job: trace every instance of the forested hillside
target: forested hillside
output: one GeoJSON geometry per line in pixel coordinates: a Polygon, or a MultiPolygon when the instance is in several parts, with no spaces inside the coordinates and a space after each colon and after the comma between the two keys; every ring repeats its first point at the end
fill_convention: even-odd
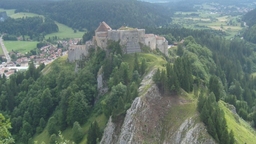
{"type": "MultiPolygon", "coordinates": [[[[26,143],[34,141],[30,138],[43,132],[47,134],[43,140],[47,143],[54,143],[55,140],[59,140],[58,131],[62,130],[70,129],[71,135],[67,138],[77,143],[81,142],[93,143],[101,138],[103,128],[106,123],[100,121],[96,121],[95,117],[107,117],[112,116],[113,121],[118,121],[124,117],[134,98],[138,96],[138,87],[142,77],[148,70],[154,67],[162,67],[155,74],[154,79],[159,88],[160,92],[165,96],[172,96],[173,93],[179,94],[181,90],[191,93],[197,98],[199,96],[198,110],[201,114],[201,119],[207,126],[207,130],[218,143],[233,143],[236,139],[237,133],[225,128],[227,123],[218,105],[219,101],[224,101],[235,106],[237,113],[255,128],[256,116],[254,108],[256,104],[255,80],[252,73],[256,71],[255,62],[255,45],[251,44],[239,39],[229,41],[205,31],[183,29],[161,28],[148,30],[151,32],[168,36],[178,40],[184,39],[184,42],[178,45],[177,50],[173,49],[170,50],[170,57],[164,57],[167,64],[151,59],[153,57],[143,57],[137,54],[126,55],[122,53],[122,47],[116,42],[112,42],[108,47],[109,53],[107,56],[105,51],[90,49],[90,56],[77,63],[79,71],[75,73],[73,64],[67,63],[65,57],[58,60],[45,68],[43,65],[36,69],[31,62],[28,72],[18,73],[11,76],[9,80],[4,77],[1,78],[1,95],[0,109],[4,116],[11,119],[12,127],[11,132],[13,137],[17,143],[26,143]],[[104,72],[104,84],[108,91],[104,94],[99,93],[97,89],[97,82],[96,78],[99,71],[104,72]],[[83,127],[83,125],[88,123],[92,126],[83,127]],[[100,127],[98,122],[101,122],[100,127]]],[[[155,57],[164,58],[159,52],[143,48],[143,51],[152,53],[155,57]]]]}
{"type": "Polygon", "coordinates": [[[134,27],[153,26],[153,27],[158,26],[164,25],[171,21],[170,14],[163,7],[144,2],[140,2],[135,0],[84,0],[64,1],[52,2],[48,1],[44,1],[20,0],[2,0],[0,7],[5,8],[12,9],[16,9],[16,12],[31,12],[39,14],[48,16],[57,21],[75,29],[81,30],[86,29],[92,30],[96,29],[100,22],[105,21],[110,25],[116,28],[126,25],[134,27]]]}
{"type": "Polygon", "coordinates": [[[151,32],[168,35],[172,34],[174,38],[181,39],[185,38],[183,43],[178,46],[177,53],[180,56],[186,58],[191,66],[182,66],[182,62],[178,65],[175,64],[183,60],[176,59],[172,71],[167,64],[166,72],[156,73],[155,77],[159,77],[159,79],[155,78],[156,83],[157,82],[160,89],[164,86],[169,91],[177,91],[176,87],[180,87],[188,92],[190,91],[189,86],[193,86],[189,83],[190,75],[186,73],[191,69],[194,79],[194,91],[201,89],[200,95],[199,98],[198,109],[201,114],[201,119],[207,126],[208,133],[219,143],[234,143],[233,132],[228,133],[227,129],[225,129],[227,123],[224,118],[223,112],[218,112],[220,108],[219,108],[218,103],[213,102],[223,100],[235,106],[238,115],[247,121],[251,123],[252,127],[255,127],[256,117],[256,113],[254,109],[256,97],[255,84],[256,81],[252,74],[255,70],[255,45],[239,39],[235,39],[230,41],[217,36],[214,36],[208,32],[183,29],[151,29],[151,32]],[[183,83],[185,79],[187,82],[183,83]],[[206,91],[202,89],[206,88],[206,91]],[[209,105],[213,105],[210,108],[209,105]],[[227,139],[228,136],[231,139],[227,139]]]}
{"type": "Polygon", "coordinates": [[[0,23],[0,32],[2,33],[6,33],[5,37],[4,35],[3,38],[5,40],[17,40],[16,36],[22,36],[24,40],[25,39],[25,35],[28,35],[32,41],[32,39],[40,40],[39,39],[39,37],[43,38],[45,36],[43,35],[49,34],[54,32],[58,32],[58,27],[54,22],[53,20],[49,18],[35,17],[27,17],[25,18],[21,18],[15,19],[9,18],[3,22],[0,23]]]}
{"type": "Polygon", "coordinates": [[[254,9],[243,16],[243,21],[247,22],[246,23],[247,26],[248,24],[249,28],[246,29],[243,35],[246,40],[251,42],[256,43],[256,33],[255,35],[256,29],[256,9],[254,9]]]}
{"type": "MultiPolygon", "coordinates": [[[[213,74],[221,78],[224,88],[229,89],[235,83],[238,81],[242,87],[248,85],[249,81],[247,81],[247,77],[249,79],[252,73],[256,71],[255,62],[255,45],[239,39],[235,39],[231,41],[222,38],[217,36],[213,36],[211,33],[204,31],[197,30],[179,29],[155,29],[149,31],[157,33],[166,34],[171,33],[175,37],[180,39],[184,38],[188,36],[193,36],[192,42],[195,44],[186,42],[182,43],[187,47],[178,46],[178,51],[182,51],[183,54],[185,50],[193,50],[195,53],[195,48],[199,46],[199,43],[203,49],[208,48],[211,50],[213,62],[202,59],[199,60],[204,63],[200,66],[208,67],[205,72],[199,67],[198,73],[195,70],[193,74],[198,76],[202,79],[206,80],[210,77],[204,77],[209,74],[213,74]]],[[[202,53],[198,52],[197,53],[198,56],[203,56],[211,51],[202,53]]],[[[241,92],[238,96],[238,99],[242,99],[241,92]]],[[[193,59],[196,57],[189,56],[193,59]]],[[[211,58],[208,55],[207,59],[211,58]]],[[[236,94],[235,92],[231,94],[236,94]]],[[[254,81],[252,78],[251,80],[254,81]]]]}
{"type": "MultiPolygon", "coordinates": [[[[81,130],[81,125],[87,122],[90,117],[96,113],[99,115],[103,114],[107,117],[111,116],[116,117],[124,114],[125,110],[129,108],[132,101],[137,95],[137,90],[141,75],[145,72],[146,68],[145,61],[140,64],[135,55],[134,72],[129,71],[130,68],[129,63],[123,62],[121,46],[117,42],[113,42],[108,48],[111,52],[107,58],[105,51],[99,49],[96,51],[92,49],[89,57],[79,62],[78,65],[80,70],[75,74],[74,65],[66,62],[66,57],[59,59],[48,67],[44,68],[44,64],[36,69],[32,62],[27,72],[14,74],[8,79],[1,77],[0,106],[1,112],[6,117],[11,119],[12,127],[11,132],[13,137],[17,143],[25,143],[32,142],[31,139],[35,134],[40,134],[45,129],[51,138],[43,140],[46,142],[55,143],[57,132],[72,127],[74,135],[70,139],[78,144],[84,137],[84,130],[81,130]],[[106,94],[103,102],[99,101],[96,77],[101,65],[104,72],[104,77],[108,82],[108,88],[112,92],[106,94]]],[[[99,124],[93,123],[90,131],[92,134],[88,133],[87,140],[92,142],[100,138],[101,131],[95,132],[95,128],[99,124]],[[94,133],[99,133],[98,136],[94,133]]]]}
{"type": "Polygon", "coordinates": [[[245,21],[247,25],[251,27],[252,26],[255,24],[256,24],[256,9],[253,10],[247,13],[243,16],[243,21],[245,21]]]}

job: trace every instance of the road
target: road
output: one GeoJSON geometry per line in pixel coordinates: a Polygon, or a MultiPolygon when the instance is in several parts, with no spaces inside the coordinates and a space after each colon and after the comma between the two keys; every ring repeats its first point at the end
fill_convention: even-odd
{"type": "Polygon", "coordinates": [[[11,61],[11,59],[7,50],[3,42],[2,36],[1,35],[0,40],[1,47],[7,60],[7,63],[11,61]]]}

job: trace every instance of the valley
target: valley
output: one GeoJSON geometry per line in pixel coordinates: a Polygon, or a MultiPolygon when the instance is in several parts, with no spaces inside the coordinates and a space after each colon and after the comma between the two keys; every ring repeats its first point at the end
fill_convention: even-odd
{"type": "Polygon", "coordinates": [[[202,3],[204,4],[194,6],[195,11],[193,12],[176,12],[174,15],[172,24],[175,24],[183,26],[187,28],[194,29],[211,29],[221,31],[225,33],[225,37],[229,39],[234,37],[236,36],[240,36],[241,38],[241,32],[247,25],[242,20],[242,15],[249,11],[253,9],[253,5],[255,4],[245,4],[245,6],[244,7],[240,7],[232,5],[229,6],[216,3],[202,3]]]}
{"type": "MultiPolygon", "coordinates": [[[[137,1],[123,0],[74,0],[70,1],[2,0],[0,6],[0,29],[4,44],[11,58],[6,61],[5,56],[0,57],[0,144],[140,144],[185,144],[190,143],[199,144],[253,144],[256,137],[256,81],[254,77],[256,73],[256,1],[252,0],[239,1],[235,0],[193,0],[189,1],[175,0],[158,1],[154,0],[137,1]]],[[[5,53],[0,48],[0,56],[5,53]]]]}

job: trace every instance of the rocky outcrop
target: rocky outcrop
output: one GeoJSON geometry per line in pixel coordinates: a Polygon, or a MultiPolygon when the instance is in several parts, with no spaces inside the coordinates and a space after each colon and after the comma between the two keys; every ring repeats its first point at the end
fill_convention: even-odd
{"type": "Polygon", "coordinates": [[[103,71],[103,67],[101,67],[98,72],[97,77],[97,88],[100,95],[106,94],[105,93],[108,91],[108,87],[107,87],[105,83],[104,85],[103,74],[104,76],[103,71]]]}
{"type": "Polygon", "coordinates": [[[107,143],[105,144],[109,143],[108,144],[112,143],[113,139],[113,135],[114,137],[115,135],[114,131],[115,133],[115,127],[116,127],[114,123],[112,122],[112,118],[110,117],[106,127],[104,131],[104,134],[102,138],[101,143],[107,143]]]}
{"type": "Polygon", "coordinates": [[[166,139],[163,143],[164,144],[215,144],[215,141],[208,135],[205,126],[204,127],[203,123],[199,123],[194,120],[194,118],[191,118],[187,119],[182,123],[178,129],[171,137],[167,138],[166,139]]]}
{"type": "Polygon", "coordinates": [[[166,120],[165,118],[169,111],[175,105],[184,104],[185,100],[180,98],[177,96],[163,96],[159,91],[158,87],[153,83],[152,78],[155,71],[154,70],[144,77],[144,78],[139,89],[139,95],[133,102],[130,108],[127,110],[126,115],[123,121],[118,123],[113,123],[110,117],[104,132],[101,144],[137,144],[146,143],[167,144],[171,144],[202,143],[213,144],[214,140],[208,135],[205,128],[203,124],[195,120],[195,118],[191,117],[180,123],[177,128],[171,130],[172,132],[167,131],[164,124],[166,120]]]}

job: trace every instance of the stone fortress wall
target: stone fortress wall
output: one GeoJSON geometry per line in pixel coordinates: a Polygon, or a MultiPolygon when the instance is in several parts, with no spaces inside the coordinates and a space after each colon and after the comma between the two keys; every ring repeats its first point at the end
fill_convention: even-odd
{"type": "Polygon", "coordinates": [[[85,45],[73,45],[69,47],[68,54],[68,61],[70,62],[74,62],[78,60],[81,60],[83,56],[87,56],[88,54],[88,49],[93,46],[92,42],[91,41],[87,41],[85,45]]]}
{"type": "Polygon", "coordinates": [[[151,50],[155,50],[157,48],[163,53],[167,56],[168,54],[168,42],[164,37],[155,35],[153,34],[145,34],[145,29],[141,29],[125,27],[122,27],[117,30],[114,30],[104,22],[101,22],[99,26],[95,31],[95,35],[91,41],[85,42],[87,43],[84,47],[80,46],[74,47],[75,48],[70,48],[68,52],[68,58],[70,62],[72,62],[80,59],[81,58],[81,54],[87,55],[88,53],[88,47],[91,46],[97,46],[103,49],[106,49],[109,40],[115,41],[119,41],[120,39],[120,46],[121,44],[124,48],[124,52],[129,54],[130,53],[141,52],[140,44],[146,45],[146,46],[150,47],[151,50]]]}

